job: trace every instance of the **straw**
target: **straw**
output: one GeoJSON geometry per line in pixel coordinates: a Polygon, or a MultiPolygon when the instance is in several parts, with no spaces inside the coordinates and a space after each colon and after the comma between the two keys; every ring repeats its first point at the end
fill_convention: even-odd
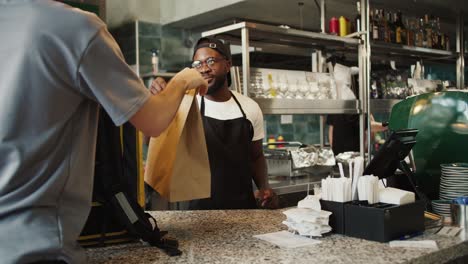
{"type": "Polygon", "coordinates": [[[345,177],[344,174],[343,166],[342,163],[338,163],[340,174],[341,177],[345,177]]]}

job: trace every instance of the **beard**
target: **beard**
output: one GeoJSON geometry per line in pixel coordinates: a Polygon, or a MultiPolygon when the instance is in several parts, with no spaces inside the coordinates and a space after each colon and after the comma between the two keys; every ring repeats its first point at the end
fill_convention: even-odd
{"type": "Polygon", "coordinates": [[[221,76],[217,76],[214,80],[214,81],[212,85],[208,87],[207,95],[212,95],[214,94],[221,89],[224,85],[226,81],[227,77],[227,75],[223,75],[221,76]]]}

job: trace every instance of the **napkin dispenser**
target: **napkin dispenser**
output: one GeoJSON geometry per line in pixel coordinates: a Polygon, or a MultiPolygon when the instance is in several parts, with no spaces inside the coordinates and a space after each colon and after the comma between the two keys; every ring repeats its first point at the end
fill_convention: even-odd
{"type": "Polygon", "coordinates": [[[361,204],[354,202],[341,203],[332,201],[320,200],[322,210],[332,212],[329,218],[329,224],[332,228],[332,233],[345,235],[380,242],[385,242],[403,237],[403,236],[424,231],[424,202],[419,200],[413,203],[401,205],[378,203],[373,205],[361,204]]]}
{"type": "Polygon", "coordinates": [[[322,210],[328,211],[332,213],[329,217],[329,225],[332,229],[331,233],[341,234],[345,234],[345,205],[348,203],[336,202],[334,201],[320,200],[320,203],[322,210]]]}
{"type": "Polygon", "coordinates": [[[415,202],[402,205],[379,203],[372,205],[365,205],[357,203],[348,203],[344,205],[344,223],[345,235],[380,242],[386,242],[400,238],[406,235],[418,233],[424,231],[424,215],[425,205],[424,201],[419,200],[415,202]]]}

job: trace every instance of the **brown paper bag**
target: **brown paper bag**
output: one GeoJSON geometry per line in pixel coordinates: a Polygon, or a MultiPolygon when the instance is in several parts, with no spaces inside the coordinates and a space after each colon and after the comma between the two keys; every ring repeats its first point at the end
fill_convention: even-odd
{"type": "Polygon", "coordinates": [[[196,91],[192,90],[185,95],[174,119],[167,129],[159,136],[150,140],[146,165],[145,178],[145,182],[151,186],[163,197],[172,202],[183,201],[210,197],[211,189],[211,178],[209,162],[204,132],[203,125],[196,98],[196,91]]]}

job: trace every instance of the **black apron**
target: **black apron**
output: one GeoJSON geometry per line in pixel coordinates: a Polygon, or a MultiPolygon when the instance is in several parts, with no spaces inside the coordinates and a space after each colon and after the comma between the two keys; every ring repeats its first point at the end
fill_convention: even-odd
{"type": "Polygon", "coordinates": [[[230,120],[219,120],[205,116],[205,102],[203,96],[201,100],[201,112],[204,127],[211,172],[211,198],[195,200],[190,202],[189,208],[193,210],[228,209],[252,209],[257,208],[256,202],[253,193],[252,183],[253,175],[250,150],[252,144],[253,132],[253,127],[251,123],[247,118],[241,106],[235,96],[231,93],[232,96],[242,112],[243,117],[230,120]]]}

